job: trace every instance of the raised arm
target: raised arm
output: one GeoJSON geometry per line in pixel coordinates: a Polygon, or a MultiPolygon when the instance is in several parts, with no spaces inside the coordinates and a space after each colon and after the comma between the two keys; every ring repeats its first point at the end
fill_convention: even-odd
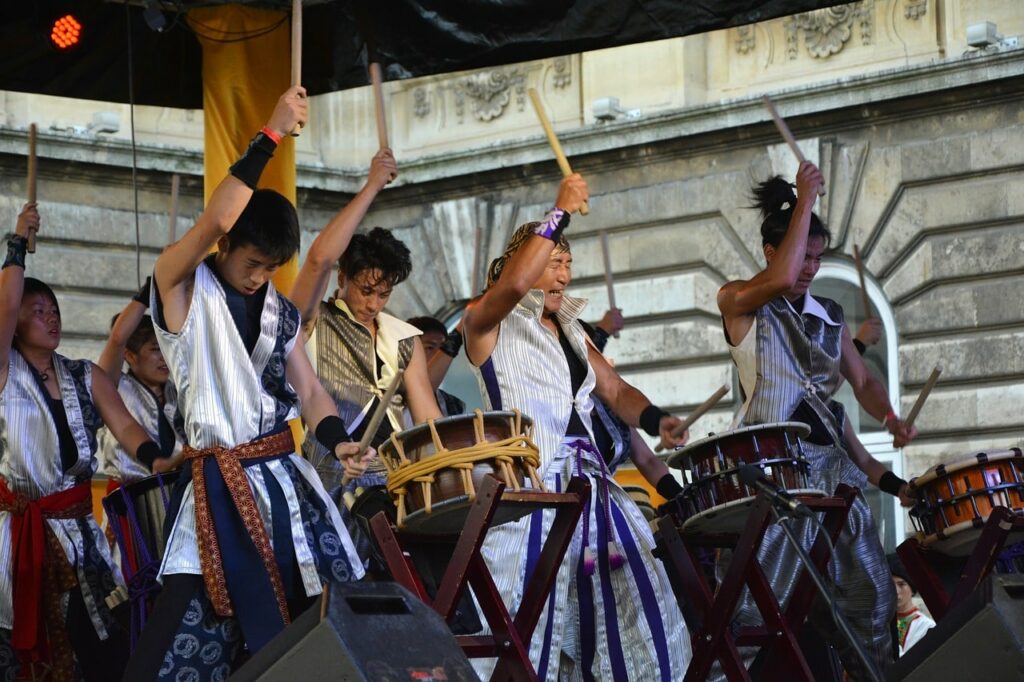
{"type": "Polygon", "coordinates": [[[122,371],[127,343],[143,318],[149,302],[151,285],[151,278],[147,278],[143,285],[135,296],[125,307],[115,320],[106,344],[97,363],[99,367],[116,386],[119,380],[122,371]]]}
{"type": "MultiPolygon", "coordinates": [[[[797,175],[797,201],[785,236],[777,249],[773,249],[767,267],[749,280],[734,281],[727,284],[718,292],[718,304],[727,328],[731,327],[733,320],[739,317],[752,315],[758,308],[794,287],[804,263],[812,211],[817,197],[817,189],[822,183],[822,175],[815,165],[805,161],[801,165],[797,175]]],[[[730,329],[730,337],[738,341],[737,335],[730,329]]]]}
{"type": "MultiPolygon", "coordinates": [[[[271,157],[276,146],[272,136],[261,132],[254,140],[245,154],[231,169],[231,173],[220,182],[194,226],[178,241],[167,247],[156,261],[154,275],[163,308],[163,314],[167,329],[172,332],[179,331],[188,313],[190,287],[195,270],[222,237],[230,231],[252,196],[263,168],[271,157]]],[[[279,139],[289,134],[296,124],[305,124],[307,117],[307,102],[304,88],[295,85],[281,96],[265,128],[279,139]]]]}
{"type": "Polygon", "coordinates": [[[549,216],[548,220],[539,224],[537,233],[529,238],[510,258],[503,268],[498,279],[481,295],[468,304],[463,319],[467,355],[474,364],[482,363],[489,357],[496,343],[498,326],[526,294],[548,266],[550,257],[557,243],[550,238],[556,231],[558,220],[557,215],[563,215],[562,220],[568,222],[568,216],[586,202],[589,195],[587,184],[579,174],[572,174],[562,179],[555,204],[556,209],[549,216]]]}
{"type": "Polygon", "coordinates": [[[38,231],[40,224],[40,217],[35,203],[27,203],[17,217],[15,233],[8,242],[7,256],[0,271],[0,390],[5,385],[9,366],[9,358],[20,310],[24,289],[25,263],[28,236],[38,231]]]}
{"type": "Polygon", "coordinates": [[[312,243],[291,290],[289,297],[299,309],[306,340],[311,333],[319,310],[319,305],[330,284],[333,267],[347,248],[354,233],[365,216],[377,195],[386,185],[397,177],[397,165],[390,149],[385,148],[378,151],[372,159],[369,174],[365,185],[345,207],[334,216],[312,243]]]}

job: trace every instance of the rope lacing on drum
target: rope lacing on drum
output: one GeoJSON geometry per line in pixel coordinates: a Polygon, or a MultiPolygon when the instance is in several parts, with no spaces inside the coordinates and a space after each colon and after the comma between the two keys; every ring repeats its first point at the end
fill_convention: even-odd
{"type": "Polygon", "coordinates": [[[518,492],[520,488],[513,465],[517,460],[527,472],[534,489],[547,492],[536,470],[540,463],[539,450],[528,434],[523,432],[521,414],[517,411],[509,418],[511,431],[517,435],[488,443],[484,430],[483,411],[476,409],[473,422],[476,443],[471,446],[454,450],[447,449],[439,436],[433,419],[427,422],[436,453],[414,463],[406,456],[403,444],[395,432],[391,434],[390,441],[398,456],[397,462],[386,456],[381,457],[388,471],[387,490],[397,501],[397,525],[402,528],[406,515],[405,500],[410,482],[420,484],[424,500],[424,511],[429,514],[432,509],[431,488],[437,472],[444,469],[455,469],[460,471],[465,494],[472,500],[476,493],[472,478],[472,470],[477,462],[493,460],[500,473],[499,478],[509,487],[518,492]]]}

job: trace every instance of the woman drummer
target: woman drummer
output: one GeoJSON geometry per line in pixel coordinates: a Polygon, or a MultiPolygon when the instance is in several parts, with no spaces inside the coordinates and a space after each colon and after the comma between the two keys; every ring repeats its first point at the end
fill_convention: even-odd
{"type": "Polygon", "coordinates": [[[96,468],[97,430],[105,423],[125,450],[144,462],[159,455],[159,448],[129,414],[108,376],[87,360],[71,360],[55,352],[61,339],[61,315],[54,292],[43,282],[24,276],[28,236],[39,229],[40,219],[34,202],[22,209],[0,273],[0,581],[0,680],[34,676],[36,663],[51,669],[52,680],[106,680],[119,678],[128,653],[125,633],[112,620],[104,599],[123,582],[92,513],[90,480],[96,468]]]}
{"type": "MultiPolygon", "coordinates": [[[[383,312],[395,287],[409,276],[412,267],[409,249],[388,230],[376,227],[367,234],[353,235],[376,196],[398,173],[391,150],[383,149],[373,157],[366,185],[325,227],[312,244],[289,296],[299,310],[306,340],[315,339],[314,365],[320,380],[337,405],[338,412],[353,438],[359,441],[386,388],[399,370],[404,370],[402,390],[398,392],[370,443],[375,448],[393,432],[405,429],[403,396],[416,424],[441,416],[426,371],[426,360],[417,328],[383,312]],[[338,267],[338,291],[327,303],[323,301],[335,263],[338,267]]],[[[306,437],[302,454],[313,463],[326,463],[331,469],[320,472],[328,489],[337,484],[341,471],[337,462],[314,437],[306,437]]],[[[384,484],[384,467],[371,465],[370,472],[348,484],[348,490],[384,484]]],[[[366,562],[368,549],[366,538],[353,532],[361,558],[366,562]]],[[[351,532],[357,530],[346,517],[351,532]]],[[[334,489],[331,496],[340,497],[334,489]]]]}
{"type": "MultiPolygon", "coordinates": [[[[868,481],[858,465],[868,468],[863,461],[853,462],[841,443],[848,423],[842,405],[833,398],[843,379],[849,382],[859,403],[894,435],[893,447],[901,447],[916,435],[895,415],[884,387],[866,368],[844,324],[843,311],[834,301],[811,296],[808,291],[831,235],[812,210],[823,176],[811,162],[800,164],[795,195],[790,184],[777,176],[759,185],[753,193],[764,218],[761,229],[766,268],[749,280],[729,281],[717,294],[727,342],[737,367],[745,398],[739,422],[749,424],[794,421],[807,423],[812,430],[802,449],[810,464],[810,486],[830,492],[841,482],[863,489],[868,481]]],[[[838,595],[839,605],[879,666],[892,659],[889,625],[895,604],[891,577],[869,506],[858,496],[836,548],[835,561],[842,588],[838,595]]],[[[759,551],[759,559],[782,604],[798,573],[797,559],[787,548],[778,527],[768,529],[759,551]]],[[[856,680],[867,674],[850,644],[837,635],[829,615],[821,613],[815,624],[836,645],[846,671],[856,680]]],[[[896,496],[906,485],[890,471],[878,476],[880,488],[896,496]]],[[[736,616],[741,625],[760,621],[749,595],[736,616]]],[[[806,523],[803,536],[808,548],[815,529],[806,523]]]]}
{"type": "MultiPolygon", "coordinates": [[[[489,266],[486,291],[468,304],[464,319],[465,349],[476,371],[488,410],[518,410],[532,418],[545,487],[552,491],[563,490],[573,475],[585,476],[591,482],[591,494],[557,576],[556,585],[532,637],[529,654],[540,679],[556,680],[562,675],[611,680],[681,680],[689,661],[689,638],[665,572],[652,555],[653,537],[641,511],[610,475],[607,464],[594,447],[591,420],[592,392],[629,424],[641,427],[667,445],[676,445],[670,433],[681,422],[653,405],[639,390],[625,383],[587,339],[578,318],[586,302],[564,294],[571,279],[571,251],[563,235],[571,214],[588,198],[587,184],[578,174],[563,179],[554,206],[543,221],[525,224],[515,232],[503,255],[489,266]]],[[[553,510],[544,510],[522,520],[492,528],[486,538],[483,553],[512,614],[518,609],[527,576],[553,520],[553,510]]],[[[661,464],[662,477],[650,481],[662,490],[671,477],[661,464]]]]}

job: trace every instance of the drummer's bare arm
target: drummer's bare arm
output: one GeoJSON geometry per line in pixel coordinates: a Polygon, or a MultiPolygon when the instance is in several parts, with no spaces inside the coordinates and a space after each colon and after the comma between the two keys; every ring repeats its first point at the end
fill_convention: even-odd
{"type": "Polygon", "coordinates": [[[663,446],[669,448],[684,444],[688,438],[688,432],[684,432],[680,438],[672,438],[671,432],[682,423],[679,419],[660,410],[639,390],[622,379],[598,350],[591,344],[587,344],[589,361],[595,372],[596,378],[595,394],[620,418],[631,426],[640,426],[651,436],[659,435],[663,446]],[[661,413],[654,416],[655,425],[646,423],[645,412],[661,413]]]}
{"type": "Polygon", "coordinates": [[[656,456],[636,428],[630,427],[630,457],[637,469],[649,483],[656,486],[663,476],[670,473],[666,463],[656,456]]]}
{"type": "Polygon", "coordinates": [[[443,416],[438,406],[428,373],[425,353],[420,339],[415,336],[413,353],[404,375],[403,380],[411,414],[414,422],[419,425],[430,419],[437,419],[443,416]]]}
{"type": "Polygon", "coordinates": [[[146,312],[148,305],[151,278],[147,278],[139,292],[125,307],[115,320],[104,348],[97,363],[116,386],[122,372],[127,344],[130,337],[138,327],[146,312]]]}
{"type": "Polygon", "coordinates": [[[917,434],[916,428],[906,426],[900,418],[896,416],[888,397],[885,387],[868,369],[853,343],[848,330],[844,326],[842,341],[841,368],[842,375],[848,380],[859,404],[870,414],[884,424],[888,430],[894,437],[893,445],[898,448],[908,444],[917,434]]]}
{"type": "Polygon", "coordinates": [[[453,331],[449,333],[442,347],[436,350],[427,360],[428,373],[432,389],[436,391],[441,385],[454,359],[457,355],[463,339],[463,320],[460,320],[453,331]],[[446,350],[446,346],[451,346],[450,350],[446,350]]]}
{"type": "MultiPolygon", "coordinates": [[[[463,320],[466,352],[471,362],[476,365],[483,363],[490,355],[496,345],[499,325],[530,290],[550,264],[550,258],[555,248],[555,242],[543,236],[533,235],[512,256],[503,268],[498,280],[481,295],[468,304],[463,320]]],[[[573,174],[562,179],[555,206],[569,214],[577,210],[588,198],[587,184],[579,174],[573,174]]]]}
{"type": "Polygon", "coordinates": [[[908,483],[894,476],[885,465],[872,456],[863,445],[854,431],[851,422],[845,419],[843,440],[848,454],[851,459],[866,476],[871,484],[882,489],[883,485],[889,489],[884,491],[896,495],[904,507],[912,507],[916,501],[910,493],[908,483]],[[898,482],[898,488],[893,484],[886,485],[883,480],[887,475],[898,482]]]}
{"type": "Polygon", "coordinates": [[[371,162],[367,180],[362,188],[343,209],[339,211],[323,229],[311,245],[291,290],[289,297],[299,309],[306,338],[310,335],[318,313],[320,304],[332,279],[334,266],[348,247],[351,238],[371,206],[378,193],[397,176],[397,165],[390,149],[381,149],[374,156],[371,162]]]}
{"type": "Polygon", "coordinates": [[[132,416],[128,411],[114,385],[104,371],[94,364],[92,370],[92,394],[93,400],[102,420],[111,433],[125,451],[129,453],[138,453],[141,446],[147,442],[155,445],[151,438],[132,416]]]}

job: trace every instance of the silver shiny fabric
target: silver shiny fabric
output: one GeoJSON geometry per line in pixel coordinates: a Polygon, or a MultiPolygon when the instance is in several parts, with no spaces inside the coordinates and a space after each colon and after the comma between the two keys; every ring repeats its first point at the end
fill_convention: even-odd
{"type": "MultiPolygon", "coordinates": [[[[117,389],[128,411],[152,439],[159,444],[159,419],[165,419],[173,426],[176,407],[175,392],[168,381],[162,409],[151,390],[130,374],[122,374],[119,380],[117,389]]],[[[129,483],[151,475],[149,469],[121,447],[108,429],[105,427],[100,430],[98,437],[100,449],[100,472],[112,479],[125,483],[129,483]]],[[[182,439],[176,435],[176,440],[172,455],[179,453],[182,448],[182,439]]]]}
{"type": "MultiPolygon", "coordinates": [[[[95,438],[89,432],[83,410],[95,412],[91,401],[84,405],[79,395],[91,395],[91,378],[92,364],[87,361],[71,361],[55,353],[53,357],[56,376],[71,432],[78,448],[78,459],[68,471],[63,472],[57,431],[47,401],[48,397],[40,387],[27,363],[17,350],[11,349],[9,375],[0,395],[0,419],[4,446],[0,454],[0,474],[12,491],[34,499],[72,488],[82,480],[88,480],[96,469],[95,438]],[[76,381],[69,367],[74,363],[84,363],[81,386],[76,386],[76,381]]],[[[97,555],[110,567],[115,566],[105,538],[91,513],[85,520],[92,532],[93,542],[87,545],[77,519],[46,519],[77,574],[86,606],[96,631],[101,638],[106,638],[107,632],[97,608],[107,594],[93,594],[84,573],[84,558],[88,552],[97,555]]],[[[10,629],[13,625],[11,514],[0,511],[0,628],[10,629]]],[[[119,571],[111,571],[115,580],[123,586],[123,579],[119,571]]]]}
{"type": "MultiPolygon", "coordinates": [[[[802,399],[817,413],[836,444],[827,446],[805,443],[802,448],[809,463],[809,486],[831,492],[840,482],[862,489],[869,483],[839,444],[845,417],[841,404],[831,399],[841,383],[840,365],[843,312],[839,305],[827,299],[817,299],[819,306],[804,304],[804,314],[800,314],[781,296],[757,310],[755,326],[747,333],[756,333],[756,389],[747,397],[741,425],[786,421],[802,399]]],[[[895,593],[888,565],[871,512],[863,496],[857,496],[848,521],[836,545],[836,554],[828,569],[836,581],[835,594],[850,623],[881,668],[892,659],[892,642],[889,625],[895,611],[895,593]]],[[[759,561],[781,604],[785,605],[801,565],[778,526],[772,526],[766,532],[758,554],[759,561]]],[[[854,651],[837,630],[828,609],[816,608],[810,619],[836,648],[851,679],[865,679],[865,671],[854,651]]],[[[758,624],[762,620],[747,591],[737,610],[738,624],[758,624]]],[[[809,522],[790,522],[805,548],[810,548],[816,528],[809,522]]]]}
{"type": "MultiPolygon", "coordinates": [[[[265,388],[261,378],[274,350],[282,307],[291,305],[269,284],[262,313],[260,335],[250,356],[235,326],[225,300],[223,288],[205,261],[196,269],[189,313],[180,331],[175,335],[156,323],[157,338],[178,394],[178,405],[189,444],[199,450],[215,446],[232,447],[251,441],[273,429],[278,422],[278,400],[265,388]]],[[[193,484],[189,481],[168,539],[160,574],[201,574],[195,519],[193,484]]],[[[302,522],[297,491],[280,458],[272,460],[265,465],[282,489],[287,502],[295,555],[307,597],[321,593],[321,582],[302,522]]],[[[321,498],[330,513],[351,565],[362,575],[355,550],[335,505],[331,502],[312,466],[296,453],[288,458],[321,498]]],[[[264,525],[272,529],[271,502],[261,465],[244,468],[264,525]]],[[[295,347],[299,331],[297,320],[285,339],[285,355],[305,350],[295,347]]],[[[285,420],[297,417],[299,412],[294,406],[284,416],[285,420]]],[[[150,308],[157,310],[156,286],[150,308]]]]}
{"type": "MultiPolygon", "coordinates": [[[[414,349],[414,337],[421,334],[420,330],[383,312],[379,314],[376,344],[372,342],[369,330],[354,320],[343,300],[334,299],[321,305],[316,324],[316,370],[322,385],[335,402],[340,416],[351,433],[364,421],[370,418],[369,410],[375,398],[381,398],[397,371],[407,367],[414,349]],[[378,373],[376,357],[379,353],[384,367],[378,373]]],[[[314,465],[328,490],[341,483],[343,472],[340,463],[309,432],[302,448],[304,457],[314,465]]],[[[406,418],[404,392],[401,388],[388,408],[387,417],[394,431],[401,431],[412,425],[406,418]]],[[[368,470],[368,474],[384,474],[382,462],[375,461],[368,470]]]]}

